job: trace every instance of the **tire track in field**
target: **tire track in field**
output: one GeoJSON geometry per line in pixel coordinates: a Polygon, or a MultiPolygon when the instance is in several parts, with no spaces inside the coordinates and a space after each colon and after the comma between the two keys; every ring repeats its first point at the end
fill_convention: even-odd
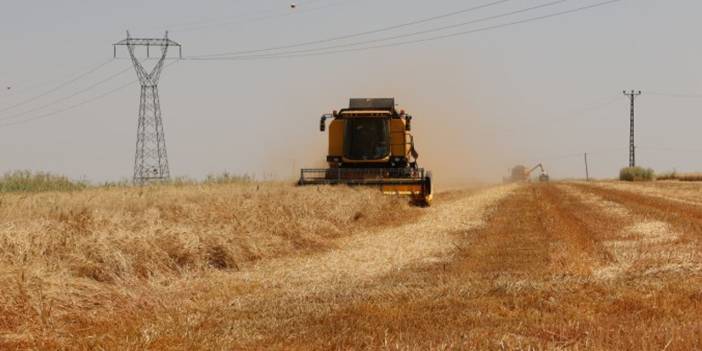
{"type": "Polygon", "coordinates": [[[444,203],[427,209],[427,213],[420,221],[383,230],[368,232],[341,239],[338,244],[339,248],[322,254],[278,259],[266,262],[240,274],[244,280],[278,288],[308,291],[332,286],[353,284],[364,281],[411,264],[426,262],[433,262],[444,259],[455,249],[451,236],[456,231],[475,229],[483,225],[485,216],[499,201],[511,194],[518,185],[509,185],[484,190],[472,195],[444,203]]]}
{"type": "Polygon", "coordinates": [[[566,272],[575,270],[583,277],[590,277],[595,270],[611,261],[611,255],[603,247],[601,242],[612,236],[615,229],[615,226],[603,226],[603,216],[599,210],[586,205],[581,200],[571,196],[561,188],[553,184],[534,185],[534,189],[538,189],[542,192],[544,199],[543,205],[547,212],[545,221],[549,224],[546,229],[554,232],[554,237],[561,239],[553,244],[560,244],[562,248],[552,253],[553,261],[559,262],[559,269],[566,272]]]}
{"type": "Polygon", "coordinates": [[[545,268],[543,279],[551,275],[577,277],[587,279],[591,276],[593,270],[612,261],[612,256],[602,247],[602,241],[614,236],[621,223],[614,223],[610,220],[608,226],[602,226],[605,217],[598,208],[594,208],[575,198],[559,187],[552,184],[532,184],[522,188],[503,202],[491,216],[487,227],[466,234],[468,256],[481,258],[476,260],[470,259],[471,270],[499,273],[537,269],[531,262],[539,262],[539,266],[545,268]]]}
{"type": "Polygon", "coordinates": [[[684,184],[661,181],[663,182],[655,182],[636,183],[624,182],[615,182],[587,183],[590,185],[608,189],[618,190],[636,193],[667,200],[678,203],[702,206],[702,186],[694,184],[684,184]]]}
{"type": "Polygon", "coordinates": [[[587,206],[584,210],[598,210],[600,216],[592,217],[592,223],[607,229],[610,234],[608,239],[602,242],[604,247],[612,257],[612,262],[593,271],[593,277],[598,280],[609,280],[618,278],[626,274],[635,263],[641,259],[644,245],[656,242],[673,240],[677,238],[677,234],[671,232],[668,224],[663,222],[648,220],[638,216],[621,204],[612,201],[606,200],[599,196],[567,184],[559,184],[558,187],[587,206]]]}
{"type": "MultiPolygon", "coordinates": [[[[500,337],[503,344],[515,346],[522,343],[538,343],[540,338],[529,323],[523,324],[507,333],[508,327],[503,327],[498,321],[511,319],[505,308],[497,307],[502,303],[509,305],[515,302],[510,296],[558,285],[567,285],[573,280],[578,281],[589,274],[589,268],[582,269],[582,258],[588,256],[589,249],[583,254],[581,241],[592,234],[559,203],[560,192],[547,186],[522,185],[509,196],[502,198],[485,219],[484,225],[465,229],[452,234],[458,248],[449,261],[439,264],[406,267],[402,270],[390,272],[364,284],[347,295],[339,292],[314,295],[322,299],[338,300],[327,310],[304,307],[298,316],[308,323],[285,321],[273,328],[267,327],[261,334],[262,345],[295,345],[295,349],[347,349],[363,343],[368,349],[382,349],[394,344],[399,349],[485,349],[490,342],[494,348],[500,337]],[[470,344],[466,332],[483,344],[470,344]],[[479,320],[492,319],[492,323],[481,326],[479,320]],[[279,334],[296,336],[290,339],[283,339],[279,334]],[[324,334],[325,338],[311,337],[324,334]]],[[[527,319],[528,309],[513,312],[527,319]]],[[[278,320],[285,320],[286,314],[281,314],[278,320]]]]}
{"type": "Polygon", "coordinates": [[[599,185],[586,184],[582,183],[574,183],[573,186],[612,202],[619,203],[635,213],[645,217],[652,217],[671,224],[688,235],[697,240],[702,239],[702,207],[695,204],[682,202],[675,199],[664,198],[657,196],[653,196],[637,193],[631,190],[624,190],[609,188],[604,188],[599,185]]]}
{"type": "MultiPolygon", "coordinates": [[[[615,280],[603,280],[594,273],[617,262],[618,257],[609,250],[609,242],[642,240],[639,236],[621,237],[633,228],[640,214],[616,201],[611,201],[569,184],[530,184],[516,187],[506,195],[492,198],[488,211],[483,210],[485,192],[437,206],[427,213],[427,221],[457,221],[438,214],[463,216],[461,225],[434,232],[417,240],[438,240],[455,245],[437,264],[428,264],[425,259],[405,260],[401,266],[385,265],[376,270],[346,265],[337,268],[320,265],[321,277],[268,275],[267,263],[247,274],[256,281],[224,276],[220,290],[208,293],[210,320],[215,321],[218,332],[235,341],[238,348],[259,349],[350,349],[360,347],[371,349],[515,349],[520,348],[549,349],[578,348],[625,349],[624,345],[654,345],[661,350],[669,339],[669,335],[649,325],[655,322],[686,335],[689,330],[677,324],[671,311],[660,318],[661,309],[670,300],[665,296],[657,300],[637,284],[658,284],[665,280],[650,274],[643,276],[630,275],[630,266],[615,280]],[[620,331],[637,333],[619,344],[620,331]],[[329,274],[335,270],[342,273],[340,280],[329,274]],[[481,213],[479,225],[472,224],[476,214],[481,213]],[[352,271],[354,276],[342,275],[352,271]]],[[[371,264],[383,265],[411,245],[412,235],[399,232],[403,248],[393,248],[394,252],[372,247],[397,244],[384,235],[400,228],[418,229],[410,224],[357,238],[340,247],[343,257],[362,247],[370,248],[371,264]]],[[[305,258],[274,267],[286,271],[296,271],[307,264],[305,258]]],[[[662,290],[692,306],[686,290],[662,290]]],[[[323,263],[329,256],[315,257],[323,263]]],[[[688,316],[681,321],[696,320],[688,316]]]]}
{"type": "MultiPolygon", "coordinates": [[[[532,311],[539,310],[560,321],[571,306],[563,301],[569,299],[578,300],[578,290],[584,287],[596,291],[603,288],[593,283],[593,272],[610,264],[614,260],[602,243],[617,236],[626,220],[613,221],[606,211],[574,195],[568,188],[552,184],[531,184],[522,186],[501,201],[486,219],[485,225],[454,234],[458,249],[450,261],[432,265],[412,266],[380,276],[349,293],[325,293],[314,295],[317,299],[325,308],[302,308],[297,317],[305,321],[285,321],[291,315],[281,314],[275,319],[284,321],[261,331],[262,344],[293,345],[300,349],[342,349],[351,348],[361,342],[373,349],[390,345],[411,349],[513,349],[529,345],[541,345],[546,349],[567,347],[590,336],[582,332],[550,333],[542,317],[535,319],[532,311]],[[277,334],[296,335],[291,339],[284,339],[277,334]],[[315,339],[316,335],[326,335],[324,339],[315,339]]],[[[292,304],[306,303],[302,298],[290,299],[292,304]]]]}
{"type": "MultiPolygon", "coordinates": [[[[427,213],[418,221],[395,227],[362,233],[338,240],[336,249],[317,254],[268,260],[233,274],[220,274],[210,278],[219,282],[216,289],[200,293],[212,302],[212,309],[225,320],[221,328],[227,329],[227,334],[246,343],[277,333],[286,323],[293,323],[296,328],[302,328],[299,322],[301,313],[319,314],[343,302],[348,295],[360,293],[359,287],[391,273],[412,267],[431,265],[451,259],[456,250],[455,233],[476,230],[484,226],[486,218],[502,200],[509,197],[520,185],[508,185],[485,189],[473,194],[440,202],[436,205],[426,209],[427,213]]],[[[213,285],[211,280],[206,283],[208,287],[213,285]]]]}
{"type": "Polygon", "coordinates": [[[697,206],[658,197],[637,194],[627,191],[611,189],[588,184],[567,185],[575,192],[580,192],[582,196],[595,198],[601,204],[609,203],[626,209],[612,215],[630,223],[621,229],[619,238],[605,243],[607,247],[616,259],[616,263],[597,272],[599,278],[610,279],[626,274],[627,276],[652,275],[663,273],[696,272],[702,271],[702,266],[699,251],[699,227],[702,223],[702,210],[697,206]]]}

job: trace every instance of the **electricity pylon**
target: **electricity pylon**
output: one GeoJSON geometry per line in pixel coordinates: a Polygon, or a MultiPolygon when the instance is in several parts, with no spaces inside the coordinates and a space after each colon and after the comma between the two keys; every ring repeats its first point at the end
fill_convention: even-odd
{"type": "Polygon", "coordinates": [[[132,38],[127,30],[127,38],[113,45],[115,58],[117,54],[117,46],[127,46],[130,56],[141,86],[141,91],[137,135],[133,180],[136,183],[142,184],[146,182],[167,180],[170,176],[161,111],[158,92],[158,84],[169,47],[179,47],[179,57],[182,58],[182,49],[180,44],[168,39],[168,31],[163,38],[132,38]],[[135,54],[136,46],[146,46],[147,58],[150,58],[150,47],[158,47],[162,50],[155,67],[149,73],[144,67],[135,54]]]}

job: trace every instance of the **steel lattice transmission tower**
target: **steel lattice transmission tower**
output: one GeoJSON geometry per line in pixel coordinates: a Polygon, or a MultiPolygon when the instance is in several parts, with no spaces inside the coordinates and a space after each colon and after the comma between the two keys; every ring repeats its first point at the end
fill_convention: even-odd
{"type": "Polygon", "coordinates": [[[158,92],[158,82],[163,69],[169,47],[177,47],[179,51],[179,57],[182,58],[182,52],[181,45],[169,39],[166,31],[164,38],[132,38],[127,30],[127,38],[113,45],[115,58],[117,54],[117,46],[126,46],[137,74],[141,87],[141,92],[133,179],[135,183],[166,180],[170,177],[160,104],[158,92]],[[150,47],[160,47],[161,52],[157,62],[150,72],[146,70],[135,54],[135,47],[146,47],[147,57],[150,58],[150,47]]]}

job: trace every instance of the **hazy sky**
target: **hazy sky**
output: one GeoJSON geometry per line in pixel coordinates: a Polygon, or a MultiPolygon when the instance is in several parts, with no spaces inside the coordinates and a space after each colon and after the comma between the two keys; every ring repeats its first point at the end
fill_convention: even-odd
{"type": "MultiPolygon", "coordinates": [[[[553,18],[417,44],[336,54],[288,58],[208,61],[182,60],[164,70],[160,91],[171,175],[197,177],[224,171],[289,178],[301,167],[322,165],[326,152],[326,136],[318,131],[318,116],[346,105],[349,97],[395,97],[402,107],[414,115],[414,134],[422,165],[433,169],[437,179],[451,182],[476,179],[497,180],[514,164],[543,162],[553,177],[583,177],[583,152],[590,152],[591,172],[596,177],[613,177],[627,162],[629,104],[622,89],[636,89],[645,92],[637,101],[637,163],[660,170],[701,171],[702,96],[688,96],[702,93],[702,48],[696,35],[702,32],[701,0],[623,0],[607,6],[553,18]]],[[[112,43],[124,38],[126,28],[136,37],[159,37],[169,28],[171,39],[182,43],[184,57],[267,48],[374,30],[489,3],[495,0],[317,0],[299,1],[295,10],[284,0],[174,1],[77,1],[4,1],[0,15],[0,172],[18,169],[44,170],[96,181],[130,178],[132,174],[139,96],[137,83],[80,107],[43,117],[101,95],[136,79],[133,70],[104,81],[130,65],[124,49],[119,59],[61,89],[45,94],[60,84],[112,58],[112,43]]],[[[389,31],[289,50],[295,51],[375,39],[457,24],[551,3],[555,0],[511,0],[487,8],[389,31]]],[[[597,3],[603,0],[568,0],[539,9],[391,42],[465,31],[535,17],[597,3]]]]}

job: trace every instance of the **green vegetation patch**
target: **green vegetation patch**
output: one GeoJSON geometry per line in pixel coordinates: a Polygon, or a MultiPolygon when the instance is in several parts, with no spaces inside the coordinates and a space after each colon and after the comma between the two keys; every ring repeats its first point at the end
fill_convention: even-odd
{"type": "Polygon", "coordinates": [[[66,177],[43,172],[33,173],[29,171],[14,171],[5,174],[0,179],[0,192],[31,192],[54,191],[72,191],[84,189],[89,185],[85,182],[73,181],[66,177]]]}
{"type": "Polygon", "coordinates": [[[627,167],[620,170],[619,179],[623,181],[652,181],[656,179],[655,173],[653,169],[649,168],[637,167],[627,167]]]}

